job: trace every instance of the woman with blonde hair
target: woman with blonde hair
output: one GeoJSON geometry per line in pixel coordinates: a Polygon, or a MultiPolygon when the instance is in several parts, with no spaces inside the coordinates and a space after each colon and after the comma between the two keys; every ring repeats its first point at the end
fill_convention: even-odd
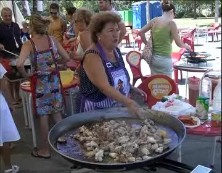
{"type": "Polygon", "coordinates": [[[192,51],[190,47],[189,46],[184,44],[180,39],[177,28],[176,24],[173,20],[175,16],[175,9],[174,5],[168,2],[168,0],[163,0],[162,5],[163,14],[161,17],[157,17],[153,19],[138,32],[141,36],[143,42],[145,45],[149,42],[146,39],[145,34],[146,32],[151,31],[152,40],[153,52],[153,58],[151,64],[149,64],[151,70],[151,74],[164,74],[170,76],[168,77],[172,77],[173,65],[171,56],[172,48],[172,41],[174,40],[178,47],[185,48],[191,51],[192,51]]]}
{"type": "Polygon", "coordinates": [[[37,14],[33,14],[30,18],[30,27],[31,39],[23,44],[21,52],[17,62],[17,67],[24,77],[31,77],[32,94],[34,103],[34,109],[36,113],[40,118],[40,125],[42,140],[42,149],[33,150],[32,156],[42,158],[50,158],[50,147],[48,143],[49,119],[49,115],[52,115],[56,123],[62,120],[61,112],[63,109],[63,99],[61,89],[61,83],[58,68],[59,54],[62,58],[62,60],[67,61],[70,59],[69,56],[60,44],[57,39],[52,36],[47,36],[47,31],[50,21],[37,14]],[[24,64],[25,60],[30,56],[28,55],[32,55],[31,60],[33,66],[33,70],[31,75],[27,74],[24,68],[24,64]]]}

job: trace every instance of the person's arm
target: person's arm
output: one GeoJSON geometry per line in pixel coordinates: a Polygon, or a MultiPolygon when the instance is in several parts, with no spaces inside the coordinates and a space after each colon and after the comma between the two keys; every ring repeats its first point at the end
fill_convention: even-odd
{"type": "MultiPolygon", "coordinates": [[[[7,72],[1,63],[0,61],[0,93],[2,91],[3,87],[3,82],[1,82],[3,77],[5,76],[3,75],[7,72]]],[[[1,62],[1,57],[0,60],[1,62]]]]}
{"type": "MultiPolygon", "coordinates": [[[[59,55],[63,58],[61,59],[65,60],[66,63],[67,62],[71,59],[70,58],[67,52],[66,51],[59,42],[58,40],[53,37],[52,36],[53,41],[55,44],[57,48],[59,55]]],[[[62,62],[63,63],[65,62],[64,61],[62,62]]]]}
{"type": "Polygon", "coordinates": [[[129,92],[133,92],[132,93],[140,95],[142,97],[143,97],[145,103],[147,99],[147,94],[142,90],[131,85],[131,91],[129,92]]]}
{"type": "Polygon", "coordinates": [[[88,31],[84,31],[80,33],[79,32],[80,40],[81,41],[79,41],[84,52],[85,52],[86,49],[91,45],[91,41],[90,32],[88,31]]]}
{"type": "Polygon", "coordinates": [[[119,22],[121,23],[118,23],[119,30],[120,30],[119,38],[119,42],[120,44],[123,39],[127,31],[126,30],[125,24],[123,22],[119,22]]]}
{"type": "Polygon", "coordinates": [[[75,38],[70,38],[68,41],[68,43],[74,42],[77,38],[78,37],[73,37],[75,38]]]}
{"type": "Polygon", "coordinates": [[[22,46],[21,51],[19,57],[16,62],[16,65],[18,70],[22,75],[22,76],[26,78],[29,77],[28,73],[25,71],[24,64],[26,60],[31,53],[31,45],[30,41],[25,42],[22,46]]]}
{"type": "Polygon", "coordinates": [[[181,40],[179,36],[177,27],[175,22],[173,21],[171,21],[170,24],[170,30],[173,38],[177,46],[181,48],[185,48],[191,51],[192,51],[191,47],[188,45],[184,44],[181,40]]]}
{"type": "MultiPolygon", "coordinates": [[[[79,34],[79,43],[81,46],[83,50],[84,53],[91,44],[91,40],[89,31],[84,31],[80,33],[79,34]]],[[[83,56],[81,55],[75,55],[72,50],[70,53],[70,57],[75,60],[80,60],[80,62],[83,58],[83,56]]]]}
{"type": "Polygon", "coordinates": [[[4,49],[4,45],[0,43],[0,50],[4,49]]]}
{"type": "Polygon", "coordinates": [[[145,36],[145,33],[149,31],[149,29],[150,31],[154,23],[154,19],[153,18],[150,22],[143,27],[141,29],[138,34],[141,36],[142,42],[146,45],[147,44],[147,40],[145,36]]]}
{"type": "Polygon", "coordinates": [[[86,56],[83,63],[83,68],[84,68],[89,79],[99,90],[109,98],[113,99],[120,103],[121,103],[127,107],[132,114],[139,116],[140,110],[138,104],[134,101],[127,97],[123,95],[113,87],[110,85],[108,80],[106,72],[100,57],[99,56],[95,54],[90,53],[86,55],[86,56]]]}

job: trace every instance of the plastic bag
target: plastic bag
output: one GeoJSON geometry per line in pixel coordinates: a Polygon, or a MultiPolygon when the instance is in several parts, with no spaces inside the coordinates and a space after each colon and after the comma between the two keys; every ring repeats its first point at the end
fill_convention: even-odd
{"type": "Polygon", "coordinates": [[[153,105],[151,109],[154,110],[155,110],[168,113],[176,117],[180,116],[181,115],[194,115],[196,113],[196,109],[191,105],[190,104],[180,100],[176,99],[170,99],[164,102],[158,102],[154,105],[153,105]]]}

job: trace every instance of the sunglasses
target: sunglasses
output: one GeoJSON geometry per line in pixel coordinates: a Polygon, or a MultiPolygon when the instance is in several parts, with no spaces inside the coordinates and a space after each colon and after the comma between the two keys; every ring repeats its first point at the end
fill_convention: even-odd
{"type": "Polygon", "coordinates": [[[50,14],[55,15],[57,15],[58,12],[50,12],[50,14]]]}

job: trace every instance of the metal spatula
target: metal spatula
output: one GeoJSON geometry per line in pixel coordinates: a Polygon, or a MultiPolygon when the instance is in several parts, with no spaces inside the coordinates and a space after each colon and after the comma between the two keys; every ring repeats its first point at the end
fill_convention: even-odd
{"type": "Polygon", "coordinates": [[[20,56],[16,54],[7,50],[3,49],[1,50],[8,53],[12,54],[10,55],[14,55],[14,56],[18,57],[20,56]]]}

